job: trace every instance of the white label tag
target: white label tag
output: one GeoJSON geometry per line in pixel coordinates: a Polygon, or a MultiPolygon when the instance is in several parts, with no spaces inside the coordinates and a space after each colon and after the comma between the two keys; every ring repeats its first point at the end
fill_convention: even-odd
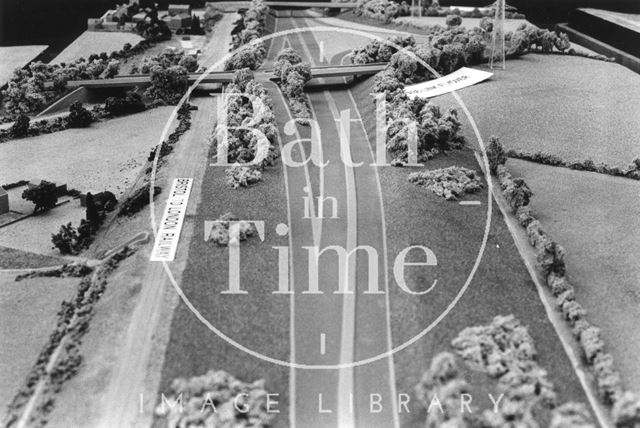
{"type": "Polygon", "coordinates": [[[492,73],[464,67],[454,72],[437,79],[432,80],[413,85],[407,86],[404,89],[408,96],[412,99],[416,97],[428,98],[444,94],[456,90],[476,84],[487,79],[493,75],[492,73]]]}
{"type": "Polygon", "coordinates": [[[150,259],[152,261],[173,261],[175,256],[179,240],[181,230],[186,212],[188,200],[193,182],[193,178],[175,178],[169,196],[166,203],[164,214],[157,233],[150,259]]]}

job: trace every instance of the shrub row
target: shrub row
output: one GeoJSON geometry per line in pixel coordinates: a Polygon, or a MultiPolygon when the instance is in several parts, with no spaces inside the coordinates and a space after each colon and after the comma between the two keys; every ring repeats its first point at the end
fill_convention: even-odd
{"type": "MultiPolygon", "coordinates": [[[[185,102],[180,107],[177,114],[178,121],[178,125],[174,131],[168,136],[166,140],[162,142],[159,146],[155,146],[150,152],[147,159],[150,163],[154,160],[158,147],[160,147],[158,168],[161,164],[160,161],[166,156],[172,152],[174,147],[177,143],[182,135],[188,131],[191,127],[191,111],[197,109],[197,106],[185,102]]],[[[150,165],[147,171],[150,172],[151,168],[150,165]]]]}
{"type": "Polygon", "coordinates": [[[535,153],[511,149],[505,154],[510,157],[553,166],[559,166],[571,169],[577,170],[595,172],[615,176],[619,176],[637,180],[640,180],[640,157],[635,158],[626,168],[615,167],[611,167],[603,163],[596,163],[590,159],[579,162],[566,162],[557,156],[542,152],[535,152],[535,153]]]}
{"type": "Polygon", "coordinates": [[[78,371],[83,359],[79,350],[84,334],[89,330],[89,323],[93,315],[94,306],[98,302],[105,290],[108,278],[122,260],[130,256],[134,251],[129,248],[125,247],[101,263],[90,276],[86,276],[79,282],[75,296],[71,301],[63,301],[57,315],[57,321],[56,326],[38,355],[36,362],[31,368],[24,383],[8,405],[4,421],[7,426],[13,426],[20,418],[24,409],[40,382],[45,382],[43,395],[37,403],[29,421],[30,426],[41,426],[45,424],[47,416],[53,409],[55,398],[55,392],[59,391],[63,384],[74,376],[78,371]],[[66,337],[67,342],[58,355],[52,369],[46,370],[51,358],[66,337]]]}
{"type": "Polygon", "coordinates": [[[295,50],[288,48],[280,52],[277,57],[274,67],[274,75],[279,79],[278,83],[282,91],[289,101],[292,113],[297,122],[303,124],[308,124],[308,121],[311,117],[311,113],[307,98],[304,94],[304,86],[311,78],[311,69],[308,63],[303,63],[301,57],[295,50]]]}
{"type": "MultiPolygon", "coordinates": [[[[583,359],[592,370],[600,397],[605,404],[613,406],[613,415],[617,426],[635,426],[624,424],[630,419],[635,423],[640,423],[640,397],[634,394],[625,394],[622,387],[620,376],[615,368],[612,356],[605,351],[605,345],[598,328],[590,324],[586,317],[587,312],[576,299],[574,287],[570,284],[565,275],[564,249],[551,238],[543,229],[539,221],[534,217],[528,204],[531,192],[521,178],[513,178],[504,165],[505,157],[498,157],[501,159],[496,168],[496,174],[504,195],[521,225],[526,228],[529,242],[537,251],[538,266],[544,275],[547,286],[556,299],[556,303],[564,318],[572,328],[572,332],[581,347],[583,359]],[[519,186],[527,197],[509,190],[519,186]]],[[[488,151],[505,152],[496,139],[488,151]]],[[[489,159],[497,157],[489,153],[489,159]]]]}
{"type": "Polygon", "coordinates": [[[234,23],[235,27],[232,31],[232,45],[231,50],[237,50],[225,63],[225,70],[236,70],[246,68],[256,70],[262,63],[266,56],[267,50],[265,44],[258,39],[266,33],[266,19],[269,8],[262,0],[252,0],[250,7],[244,12],[239,20],[234,23]]]}
{"type": "MultiPolygon", "coordinates": [[[[118,212],[118,216],[131,216],[141,210],[150,203],[150,185],[146,184],[135,191],[126,199],[122,203],[119,211],[118,212]]],[[[153,188],[153,197],[161,193],[161,188],[157,186],[153,188]]]]}

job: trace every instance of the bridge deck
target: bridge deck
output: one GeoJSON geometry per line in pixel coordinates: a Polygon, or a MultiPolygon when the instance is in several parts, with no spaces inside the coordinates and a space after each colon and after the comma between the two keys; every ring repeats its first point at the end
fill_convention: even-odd
{"type": "MultiPolygon", "coordinates": [[[[83,80],[69,81],[66,86],[72,89],[80,87],[91,88],[132,88],[138,86],[143,86],[149,84],[151,79],[150,75],[122,75],[109,79],[83,80]]],[[[376,64],[356,65],[332,66],[312,67],[311,72],[313,78],[323,78],[364,75],[371,75],[383,70],[386,66],[385,62],[376,64]]],[[[233,77],[233,72],[224,71],[226,72],[215,72],[207,73],[200,83],[204,84],[217,83],[228,83],[232,81],[233,77]]],[[[276,78],[271,69],[266,71],[258,71],[254,73],[256,80],[275,80],[276,78]]],[[[189,83],[193,84],[201,77],[203,73],[193,73],[189,75],[189,83]]],[[[45,87],[53,86],[51,82],[46,82],[45,87]]]]}

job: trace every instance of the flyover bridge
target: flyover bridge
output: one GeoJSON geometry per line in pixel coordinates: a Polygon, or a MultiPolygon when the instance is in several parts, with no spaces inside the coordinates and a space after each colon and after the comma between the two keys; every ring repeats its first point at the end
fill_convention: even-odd
{"type": "MultiPolygon", "coordinates": [[[[107,79],[77,80],[67,82],[67,88],[72,89],[83,87],[89,89],[98,89],[105,88],[122,89],[138,87],[149,85],[151,81],[151,75],[122,75],[107,79]]],[[[373,63],[375,64],[357,65],[337,65],[313,67],[311,69],[312,78],[352,77],[372,75],[381,71],[386,67],[387,63],[373,63]]],[[[189,85],[193,84],[201,78],[200,84],[230,83],[233,79],[233,72],[229,71],[217,71],[208,73],[195,73],[189,74],[189,85]]],[[[254,72],[255,80],[278,80],[272,70],[254,72]]],[[[52,87],[53,82],[47,82],[44,87],[52,87]]]]}

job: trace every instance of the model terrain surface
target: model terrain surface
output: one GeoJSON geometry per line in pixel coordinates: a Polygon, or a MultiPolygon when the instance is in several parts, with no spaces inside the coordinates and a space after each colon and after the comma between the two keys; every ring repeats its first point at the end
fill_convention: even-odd
{"type": "MultiPolygon", "coordinates": [[[[38,61],[46,46],[0,47],[2,96],[0,132],[0,419],[5,427],[557,427],[640,427],[640,281],[640,139],[640,75],[613,58],[581,45],[562,31],[537,27],[501,0],[487,7],[441,6],[435,0],[412,4],[386,0],[292,5],[254,0],[163,7],[131,1],[88,20],[88,29],[49,62],[38,61]],[[481,74],[478,84],[463,83],[481,74]]],[[[613,18],[632,22],[636,14],[617,14],[613,18]]]]}

